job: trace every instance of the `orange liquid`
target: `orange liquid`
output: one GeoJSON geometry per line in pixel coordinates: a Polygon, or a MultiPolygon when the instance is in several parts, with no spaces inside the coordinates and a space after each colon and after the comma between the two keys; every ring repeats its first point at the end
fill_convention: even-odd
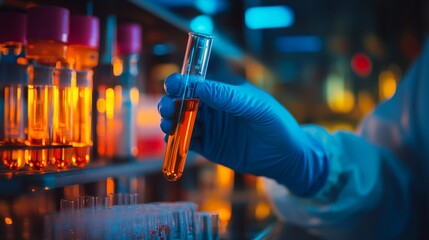
{"type": "Polygon", "coordinates": [[[49,163],[48,159],[49,159],[48,153],[48,149],[44,149],[40,150],[30,150],[26,160],[27,163],[31,169],[38,170],[40,171],[45,169],[48,165],[49,163]]]}
{"type": "Polygon", "coordinates": [[[12,170],[17,170],[25,166],[25,150],[6,150],[1,153],[3,165],[9,169],[12,170]]]}
{"type": "Polygon", "coordinates": [[[114,117],[115,105],[115,101],[116,97],[113,88],[100,87],[97,91],[98,91],[97,107],[97,116],[96,120],[97,122],[96,126],[97,146],[97,154],[101,157],[113,157],[116,146],[115,147],[116,140],[114,135],[115,125],[114,117]]]}
{"type": "Polygon", "coordinates": [[[166,151],[164,158],[163,166],[162,171],[165,178],[170,181],[175,181],[179,179],[182,175],[185,164],[189,146],[196,117],[199,103],[199,99],[185,99],[182,107],[182,100],[176,100],[175,111],[173,117],[173,123],[176,124],[173,129],[173,131],[169,134],[167,146],[166,151]],[[178,120],[180,114],[180,122],[178,120]]]}
{"type": "Polygon", "coordinates": [[[74,147],[73,150],[73,154],[72,161],[74,166],[81,168],[85,167],[90,161],[90,153],[91,147],[87,146],[83,146],[85,147],[74,147]]]}
{"type": "Polygon", "coordinates": [[[51,153],[51,161],[52,165],[56,167],[58,169],[67,169],[70,164],[71,164],[72,160],[72,148],[60,148],[56,149],[53,149],[51,153]]]}
{"type": "MultiPolygon", "coordinates": [[[[72,123],[71,125],[72,117],[71,119],[72,114],[71,91],[71,87],[58,88],[57,86],[53,86],[53,122],[52,126],[53,130],[53,135],[52,144],[71,144],[72,138],[72,123]]],[[[72,160],[72,149],[64,148],[60,148],[51,150],[51,163],[59,169],[65,169],[71,164],[72,160]]]]}
{"type": "MultiPolygon", "coordinates": [[[[49,115],[51,110],[51,89],[47,86],[37,86],[29,85],[28,108],[28,140],[29,144],[34,145],[49,145],[51,142],[50,133],[49,129],[51,125],[50,119],[49,115]]],[[[48,152],[47,148],[42,150],[30,150],[26,160],[28,165],[32,168],[38,170],[43,170],[47,166],[49,162],[48,152]]]]}
{"type": "Polygon", "coordinates": [[[75,149],[73,150],[72,161],[73,165],[79,167],[84,167],[90,160],[90,147],[93,145],[92,140],[91,130],[92,122],[92,88],[75,88],[73,94],[75,99],[72,101],[76,102],[73,107],[73,122],[72,126],[73,130],[73,145],[75,149]]]}
{"type": "MultiPolygon", "coordinates": [[[[13,86],[4,86],[4,108],[5,106],[4,118],[5,142],[9,144],[23,144],[25,140],[24,127],[24,117],[27,115],[23,112],[28,109],[24,109],[23,98],[23,90],[20,85],[16,86],[12,85],[13,86]]],[[[11,170],[17,170],[25,166],[25,157],[24,150],[6,150],[1,153],[2,161],[4,166],[11,170]]]]}

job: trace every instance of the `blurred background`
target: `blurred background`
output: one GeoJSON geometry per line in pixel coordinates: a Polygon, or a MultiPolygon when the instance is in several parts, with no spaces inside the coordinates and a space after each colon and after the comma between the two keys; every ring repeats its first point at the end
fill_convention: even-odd
{"type": "MultiPolygon", "coordinates": [[[[72,14],[87,14],[99,17],[101,26],[100,45],[100,66],[109,52],[111,41],[107,36],[107,19],[113,15],[117,22],[136,22],[142,26],[142,47],[137,84],[140,94],[140,100],[137,115],[137,141],[138,151],[137,162],[146,164],[130,164],[114,165],[111,160],[103,162],[94,157],[94,164],[82,169],[57,172],[16,174],[5,170],[1,173],[0,186],[5,190],[0,190],[0,239],[39,239],[43,232],[43,216],[47,213],[58,210],[59,199],[81,195],[97,195],[115,192],[129,191],[138,193],[142,202],[188,200],[198,203],[200,209],[219,212],[222,239],[251,239],[276,220],[261,186],[260,179],[252,176],[237,174],[221,166],[216,166],[197,156],[192,156],[181,180],[174,183],[164,181],[158,163],[164,154],[163,134],[159,130],[159,118],[156,108],[159,97],[164,93],[163,80],[173,72],[180,72],[186,48],[187,33],[191,31],[207,33],[215,37],[206,79],[235,83],[237,78],[244,78],[270,93],[289,109],[301,124],[314,123],[322,125],[331,131],[340,130],[356,130],[362,118],[373,110],[376,105],[392,96],[401,79],[420,52],[429,28],[429,2],[422,0],[327,0],[286,0],[114,0],[0,0],[0,10],[20,9],[24,11],[32,6],[43,4],[54,5],[68,8],[72,14]]],[[[94,87],[101,83],[94,77],[94,87]]],[[[96,67],[95,76],[102,73],[96,67]]],[[[92,111],[100,111],[95,104],[92,111]]],[[[113,58],[112,64],[114,71],[116,66],[113,58]]],[[[95,139],[94,148],[98,145],[95,139]]]]}

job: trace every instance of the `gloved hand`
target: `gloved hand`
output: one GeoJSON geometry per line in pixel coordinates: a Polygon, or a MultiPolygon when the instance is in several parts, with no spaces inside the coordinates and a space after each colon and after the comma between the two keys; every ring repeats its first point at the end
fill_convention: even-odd
{"type": "MultiPolygon", "coordinates": [[[[328,173],[328,161],[323,148],[318,141],[305,133],[287,110],[270,95],[245,81],[239,85],[231,85],[219,82],[207,80],[190,79],[190,84],[196,84],[195,93],[200,100],[200,104],[191,142],[190,149],[204,156],[209,160],[223,165],[241,173],[249,173],[259,176],[269,177],[286,186],[293,193],[302,197],[314,195],[324,184],[328,173]]],[[[185,80],[182,75],[176,73],[169,76],[165,81],[164,86],[167,94],[161,99],[158,105],[158,109],[162,117],[161,128],[165,133],[169,133],[173,127],[172,119],[174,108],[174,100],[182,96],[185,80]]]]}

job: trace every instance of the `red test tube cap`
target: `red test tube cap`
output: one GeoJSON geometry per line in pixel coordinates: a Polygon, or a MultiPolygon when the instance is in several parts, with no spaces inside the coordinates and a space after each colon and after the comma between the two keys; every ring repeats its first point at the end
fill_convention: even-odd
{"type": "Polygon", "coordinates": [[[118,23],[117,34],[117,53],[121,55],[122,54],[129,54],[138,53],[141,51],[142,43],[142,33],[140,25],[136,23],[120,23],[119,25],[118,23]]]}
{"type": "Polygon", "coordinates": [[[68,45],[81,45],[92,48],[98,48],[99,46],[100,32],[99,19],[93,16],[75,15],[70,16],[70,31],[68,45]]]}
{"type": "Polygon", "coordinates": [[[35,7],[29,9],[28,22],[28,27],[27,36],[29,40],[52,40],[67,43],[68,39],[69,31],[69,16],[70,14],[68,9],[55,6],[44,5],[35,7]]]}
{"type": "Polygon", "coordinates": [[[26,44],[27,24],[27,15],[23,13],[15,12],[0,12],[0,43],[12,42],[16,42],[26,44]]]}

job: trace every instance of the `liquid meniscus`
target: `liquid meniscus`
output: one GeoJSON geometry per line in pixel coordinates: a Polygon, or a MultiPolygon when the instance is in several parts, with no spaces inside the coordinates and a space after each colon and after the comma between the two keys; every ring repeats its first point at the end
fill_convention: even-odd
{"type": "Polygon", "coordinates": [[[175,111],[173,117],[173,123],[174,124],[172,131],[169,135],[162,171],[165,178],[169,181],[177,181],[182,175],[185,164],[189,146],[199,105],[199,99],[187,99],[183,100],[179,99],[175,101],[175,111]]]}

